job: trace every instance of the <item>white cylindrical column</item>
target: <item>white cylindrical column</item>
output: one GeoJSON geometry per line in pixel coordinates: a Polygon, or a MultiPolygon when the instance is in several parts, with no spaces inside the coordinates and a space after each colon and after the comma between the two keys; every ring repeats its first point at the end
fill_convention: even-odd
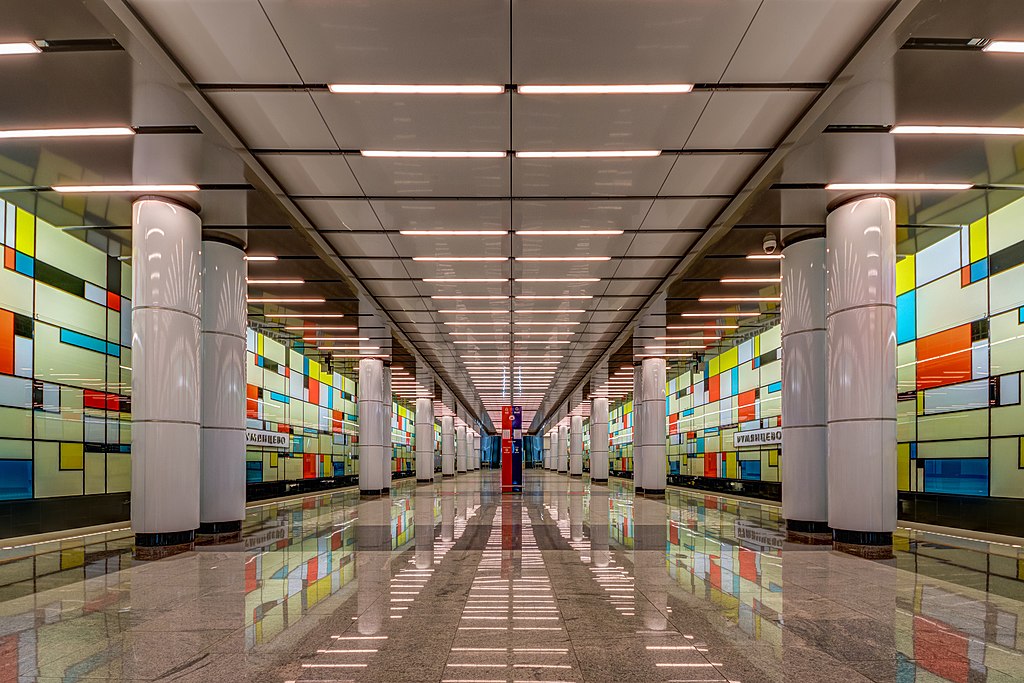
{"type": "Polygon", "coordinates": [[[641,365],[635,363],[633,373],[634,377],[633,394],[632,434],[633,456],[633,480],[635,493],[643,493],[643,441],[642,437],[643,427],[643,404],[642,395],[643,377],[641,365]]]}
{"type": "Polygon", "coordinates": [[[558,432],[558,461],[557,465],[559,473],[568,473],[568,425],[559,425],[558,432]]]}
{"type": "Polygon", "coordinates": [[[828,534],[827,416],[826,403],[827,373],[826,290],[826,241],[824,237],[811,237],[786,246],[783,251],[781,324],[782,344],[782,409],[783,455],[782,460],[783,510],[788,532],[793,538],[811,540],[815,534],[828,534]]]}
{"type": "Polygon", "coordinates": [[[472,444],[473,448],[472,453],[472,470],[479,470],[481,462],[481,439],[480,435],[473,431],[473,437],[472,444]]]}
{"type": "Polygon", "coordinates": [[[543,459],[544,469],[551,470],[551,462],[552,436],[550,431],[544,435],[542,441],[543,459]]]}
{"type": "Polygon", "coordinates": [[[460,474],[467,472],[468,441],[467,443],[467,428],[463,425],[456,426],[456,462],[457,472],[460,474]]]}
{"type": "Polygon", "coordinates": [[[606,482],[608,478],[609,462],[608,456],[609,442],[609,410],[608,399],[603,397],[592,398],[591,411],[591,445],[590,476],[591,482],[606,482]]]}
{"type": "Polygon", "coordinates": [[[136,556],[142,559],[154,559],[193,548],[195,530],[199,526],[200,432],[200,399],[201,221],[196,213],[180,204],[161,198],[144,198],[134,202],[132,233],[133,267],[132,352],[132,488],[131,521],[136,540],[136,556]]]}
{"type": "Polygon", "coordinates": [[[456,473],[456,465],[454,423],[454,418],[451,416],[443,416],[441,420],[442,442],[441,440],[442,458],[442,477],[453,477],[456,473]]]}
{"type": "Polygon", "coordinates": [[[432,482],[434,475],[434,434],[433,403],[430,398],[418,398],[416,402],[415,424],[416,428],[415,436],[416,444],[416,476],[418,482],[432,482]]]}
{"type": "Polygon", "coordinates": [[[246,264],[244,251],[238,246],[216,241],[203,241],[202,246],[203,277],[202,282],[201,342],[202,356],[200,482],[200,511],[199,540],[205,542],[237,542],[241,537],[241,525],[245,515],[246,490],[245,439],[246,372],[245,368],[247,307],[246,300],[246,264]]]}
{"type": "Polygon", "coordinates": [[[385,459],[388,448],[385,444],[391,440],[385,438],[384,428],[385,422],[383,364],[379,358],[364,358],[359,361],[358,389],[359,481],[360,493],[366,495],[380,495],[388,485],[385,481],[385,459]]]}
{"type": "Polygon", "coordinates": [[[896,456],[896,412],[895,203],[890,197],[872,196],[846,202],[829,213],[826,224],[828,259],[827,326],[828,350],[828,520],[837,549],[877,556],[891,553],[891,538],[897,515],[896,456]]]}
{"type": "Polygon", "coordinates": [[[579,415],[575,415],[570,418],[569,437],[569,470],[570,476],[582,476],[583,468],[583,417],[579,415]]]}
{"type": "Polygon", "coordinates": [[[382,389],[384,452],[381,464],[382,493],[389,492],[394,466],[393,456],[394,452],[393,445],[392,413],[393,409],[393,397],[391,383],[391,369],[389,365],[384,365],[382,369],[382,389]]]}
{"type": "Polygon", "coordinates": [[[667,417],[665,407],[666,403],[666,366],[664,358],[645,358],[642,363],[643,383],[642,390],[643,401],[642,426],[643,451],[642,476],[644,495],[651,496],[663,496],[667,481],[667,452],[666,441],[667,417]]]}

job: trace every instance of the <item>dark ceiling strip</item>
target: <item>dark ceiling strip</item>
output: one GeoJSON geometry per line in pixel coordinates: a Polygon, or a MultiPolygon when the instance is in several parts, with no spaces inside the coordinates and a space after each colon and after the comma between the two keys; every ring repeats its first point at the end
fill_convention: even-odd
{"type": "Polygon", "coordinates": [[[203,92],[306,92],[317,91],[328,92],[327,83],[317,84],[273,83],[197,83],[194,87],[203,92]]]}
{"type": "Polygon", "coordinates": [[[212,190],[235,191],[245,191],[254,190],[254,187],[248,183],[200,183],[196,185],[200,188],[198,189],[205,191],[212,190]]]}
{"type": "MultiPolygon", "coordinates": [[[[772,148],[744,147],[742,148],[672,148],[660,150],[663,156],[683,156],[752,155],[763,156],[772,153],[772,148]]],[[[256,148],[249,151],[253,154],[259,156],[361,156],[360,149],[301,148],[256,148]]],[[[512,158],[516,150],[505,150],[510,155],[505,158],[512,158]]]]}
{"type": "Polygon", "coordinates": [[[86,39],[64,39],[40,41],[37,43],[42,53],[113,51],[124,51],[123,46],[116,40],[112,38],[90,38],[86,39]]]}
{"type": "Polygon", "coordinates": [[[185,125],[140,126],[133,126],[135,133],[141,135],[164,134],[202,134],[202,130],[197,126],[190,123],[185,125]]]}
{"type": "Polygon", "coordinates": [[[972,51],[981,51],[989,41],[984,38],[968,38],[958,37],[954,38],[942,37],[911,37],[902,45],[901,49],[949,50],[972,51]]]}
{"type": "Polygon", "coordinates": [[[696,83],[693,88],[694,92],[707,91],[797,91],[806,90],[813,91],[824,90],[830,84],[826,82],[756,82],[754,83],[696,83]]]}
{"type": "Polygon", "coordinates": [[[822,132],[827,133],[866,133],[881,134],[890,132],[892,126],[879,124],[830,124],[824,128],[822,132]]]}
{"type": "MultiPolygon", "coordinates": [[[[328,84],[324,83],[197,83],[194,87],[204,92],[240,91],[261,92],[306,92],[311,91],[328,92],[328,84]]],[[[693,90],[697,92],[732,91],[799,91],[806,90],[817,91],[827,87],[829,83],[821,82],[765,82],[741,83],[695,83],[693,90]]],[[[504,84],[507,93],[518,93],[519,84],[504,84]]],[[[638,93],[634,96],[643,96],[643,93],[638,93]]]]}
{"type": "Polygon", "coordinates": [[[434,202],[449,201],[472,202],[525,201],[537,202],[542,201],[612,201],[635,200],[651,201],[658,200],[716,200],[725,201],[733,199],[733,195],[719,195],[583,195],[495,196],[439,196],[435,195],[409,196],[403,195],[381,196],[343,195],[289,195],[293,201],[311,201],[315,200],[332,201],[391,201],[414,202],[434,202]]]}

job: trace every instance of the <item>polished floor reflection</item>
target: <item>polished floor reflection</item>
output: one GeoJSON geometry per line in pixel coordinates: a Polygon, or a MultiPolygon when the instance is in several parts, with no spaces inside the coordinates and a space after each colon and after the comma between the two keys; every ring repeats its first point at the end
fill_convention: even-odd
{"type": "Polygon", "coordinates": [[[389,499],[360,501],[357,492],[347,491],[251,508],[240,545],[205,549],[149,564],[130,560],[130,537],[124,531],[0,550],[0,681],[156,680],[165,681],[425,681],[507,683],[518,681],[797,681],[995,682],[1024,680],[1024,558],[1019,547],[916,532],[899,533],[896,560],[873,562],[824,549],[785,544],[777,507],[674,489],[664,502],[634,497],[629,481],[597,486],[545,472],[529,471],[522,497],[501,497],[497,474],[485,471],[426,486],[398,482],[389,499]]]}

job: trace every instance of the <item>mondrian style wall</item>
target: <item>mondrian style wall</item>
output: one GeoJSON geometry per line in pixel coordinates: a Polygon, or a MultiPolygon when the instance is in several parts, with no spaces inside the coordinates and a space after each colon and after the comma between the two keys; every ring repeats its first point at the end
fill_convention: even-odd
{"type": "Polygon", "coordinates": [[[611,405],[609,412],[609,472],[615,473],[632,472],[633,466],[633,450],[632,443],[633,421],[632,398],[611,405]]]}
{"type": "Polygon", "coordinates": [[[267,336],[250,329],[247,333],[247,424],[248,428],[286,433],[292,437],[288,452],[250,446],[246,453],[247,481],[254,482],[307,479],[347,475],[358,473],[358,461],[354,458],[358,432],[357,421],[356,382],[353,376],[329,371],[319,363],[267,336]]]}
{"type": "Polygon", "coordinates": [[[124,492],[130,488],[130,374],[131,370],[130,267],[118,258],[122,247],[88,231],[64,231],[48,224],[22,209],[0,199],[0,233],[3,239],[3,266],[0,270],[0,501],[124,492]]]}
{"type": "Polygon", "coordinates": [[[779,446],[769,446],[734,449],[734,435],[737,431],[778,427],[781,410],[781,329],[776,326],[669,380],[667,388],[668,456],[670,473],[720,478],[780,481],[779,446]]]}
{"type": "Polygon", "coordinates": [[[392,409],[392,467],[394,473],[415,473],[415,410],[408,403],[393,400],[392,409]]]}

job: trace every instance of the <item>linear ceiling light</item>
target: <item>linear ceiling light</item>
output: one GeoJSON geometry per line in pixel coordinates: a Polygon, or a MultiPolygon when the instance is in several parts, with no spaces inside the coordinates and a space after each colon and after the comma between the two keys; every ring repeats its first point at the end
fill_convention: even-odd
{"type": "Polygon", "coordinates": [[[133,185],[56,185],[51,187],[52,190],[61,193],[123,193],[128,192],[132,193],[147,192],[199,192],[199,187],[193,184],[147,184],[133,185]]]}
{"type": "Polygon", "coordinates": [[[744,312],[738,311],[718,311],[716,312],[697,312],[679,313],[681,317],[749,317],[761,315],[759,311],[748,311],[744,312]]]}
{"type": "Polygon", "coordinates": [[[354,331],[358,328],[354,326],[319,326],[315,327],[301,326],[285,326],[284,329],[291,331],[304,331],[308,332],[329,331],[354,331]]]}
{"type": "Polygon", "coordinates": [[[467,85],[407,84],[328,84],[328,91],[337,94],[473,94],[479,95],[490,94],[503,94],[506,89],[504,85],[467,85]]]}
{"type": "Polygon", "coordinates": [[[516,261],[543,262],[583,261],[587,262],[596,261],[607,261],[611,260],[611,256],[569,256],[547,257],[532,256],[530,257],[523,256],[519,257],[514,257],[516,261]]]}
{"type": "Polygon", "coordinates": [[[324,303],[326,298],[318,297],[277,298],[275,297],[258,297],[254,298],[247,298],[247,302],[252,303],[324,303]]]}
{"type": "Polygon", "coordinates": [[[986,135],[1009,136],[1024,136],[1024,127],[979,126],[959,125],[897,125],[890,130],[891,134],[947,135],[986,135]]]}
{"type": "Polygon", "coordinates": [[[277,261],[278,259],[277,255],[246,255],[245,258],[246,261],[277,261]]]}
{"type": "Polygon", "coordinates": [[[517,324],[522,325],[549,326],[578,325],[582,323],[579,321],[526,321],[516,320],[517,324]]]}
{"type": "Polygon", "coordinates": [[[509,343],[506,341],[486,341],[464,340],[456,340],[451,343],[455,344],[459,344],[463,345],[467,344],[484,345],[506,345],[509,343]]]}
{"type": "Polygon", "coordinates": [[[508,314],[510,311],[501,309],[495,310],[491,310],[473,309],[469,310],[450,309],[438,310],[438,313],[443,314],[508,314]]]}
{"type": "Polygon", "coordinates": [[[429,298],[439,300],[506,300],[511,297],[508,295],[433,295],[429,298]]]}
{"type": "Polygon", "coordinates": [[[661,155],[661,150],[593,150],[589,151],[518,151],[514,153],[517,158],[532,159],[579,158],[628,158],[657,157],[661,155]]]}
{"type": "Polygon", "coordinates": [[[717,340],[721,338],[716,335],[694,335],[692,336],[657,336],[652,338],[655,340],[663,341],[667,340],[669,341],[680,340],[717,340]]]}
{"type": "Polygon", "coordinates": [[[291,313],[287,314],[265,314],[264,317],[269,318],[315,318],[319,319],[330,318],[341,318],[345,317],[344,314],[321,314],[299,313],[291,313]]]}
{"type": "Polygon", "coordinates": [[[0,43],[0,56],[14,55],[37,54],[41,52],[40,47],[33,42],[18,42],[14,43],[0,43]]]}
{"type": "Polygon", "coordinates": [[[575,342],[568,340],[515,340],[514,343],[517,344],[542,344],[546,345],[563,344],[571,344],[575,342]]]}
{"type": "Polygon", "coordinates": [[[973,187],[973,183],[895,183],[830,183],[825,186],[825,190],[832,191],[953,191],[969,190],[973,187]]]}
{"type": "Polygon", "coordinates": [[[983,50],[984,52],[1007,53],[1024,53],[1024,41],[998,40],[992,40],[986,44],[983,50]]]}
{"type": "Polygon", "coordinates": [[[30,129],[0,130],[0,139],[49,138],[74,137],[129,136],[136,134],[132,128],[123,126],[113,127],[90,127],[47,129],[30,129]]]}
{"type": "Polygon", "coordinates": [[[509,336],[511,332],[483,332],[475,331],[473,332],[450,332],[449,334],[453,336],[509,336]]]}
{"type": "Polygon", "coordinates": [[[781,297],[776,296],[772,297],[731,297],[712,296],[708,297],[699,297],[698,301],[703,302],[733,303],[752,302],[777,302],[781,301],[781,297]]]}
{"type": "Polygon", "coordinates": [[[751,260],[782,260],[784,257],[784,255],[780,253],[776,254],[754,253],[746,255],[746,259],[751,260]]]}
{"type": "Polygon", "coordinates": [[[542,283],[587,283],[600,282],[602,278],[516,278],[515,282],[542,283]]]}
{"type": "Polygon", "coordinates": [[[625,230],[617,229],[611,229],[607,230],[516,230],[514,234],[526,236],[614,236],[623,234],[625,230]]]}
{"type": "Polygon", "coordinates": [[[571,300],[593,299],[593,295],[516,295],[514,298],[518,300],[571,300]]]}
{"type": "Polygon", "coordinates": [[[268,279],[254,279],[246,278],[247,284],[257,284],[261,285],[276,284],[303,284],[306,282],[302,279],[296,278],[268,279]]]}
{"type": "Polygon", "coordinates": [[[469,322],[452,321],[445,321],[444,324],[451,326],[508,326],[512,323],[506,322],[478,321],[469,322]]]}
{"type": "Polygon", "coordinates": [[[508,234],[508,231],[502,230],[400,230],[399,234],[407,236],[504,236],[508,234]]]}
{"type": "MultiPolygon", "coordinates": [[[[515,313],[524,314],[581,314],[586,313],[586,309],[518,309],[515,313]]],[[[516,322],[527,324],[531,322],[526,320],[517,320],[516,322]]]]}
{"type": "Polygon", "coordinates": [[[676,84],[642,84],[620,85],[546,85],[534,84],[517,86],[517,92],[524,95],[537,94],[683,94],[692,92],[694,85],[687,83],[678,83],[676,84]]]}
{"type": "Polygon", "coordinates": [[[330,341],[344,341],[348,342],[361,341],[370,341],[370,337],[346,337],[331,336],[327,337],[312,337],[304,338],[303,341],[307,342],[330,341]]]}
{"type": "Polygon", "coordinates": [[[349,346],[340,346],[330,345],[328,346],[318,346],[322,350],[338,350],[353,351],[368,352],[379,351],[381,347],[371,347],[349,346]]]}
{"type": "Polygon", "coordinates": [[[575,332],[567,331],[549,331],[545,332],[515,332],[512,334],[519,336],[571,336],[575,334],[575,332]]]}
{"type": "Polygon", "coordinates": [[[755,277],[733,277],[731,278],[724,278],[720,279],[720,283],[729,284],[740,284],[763,283],[777,283],[781,282],[781,277],[765,277],[761,278],[755,277]]]}
{"type": "Polygon", "coordinates": [[[495,262],[508,261],[510,257],[496,256],[466,257],[451,256],[416,256],[411,258],[413,261],[432,262],[444,262],[448,261],[457,262],[495,262]]]}
{"type": "Polygon", "coordinates": [[[673,330],[694,330],[717,329],[725,330],[738,329],[740,325],[730,325],[708,324],[703,325],[681,325],[671,326],[673,325],[666,326],[666,329],[673,330]]]}
{"type": "Polygon", "coordinates": [[[361,150],[360,154],[365,157],[376,158],[472,158],[476,159],[489,158],[506,158],[506,151],[440,151],[408,150],[404,151],[394,150],[361,150]]]}
{"type": "Polygon", "coordinates": [[[508,278],[425,278],[421,281],[428,283],[499,283],[508,282],[508,278]]]}

